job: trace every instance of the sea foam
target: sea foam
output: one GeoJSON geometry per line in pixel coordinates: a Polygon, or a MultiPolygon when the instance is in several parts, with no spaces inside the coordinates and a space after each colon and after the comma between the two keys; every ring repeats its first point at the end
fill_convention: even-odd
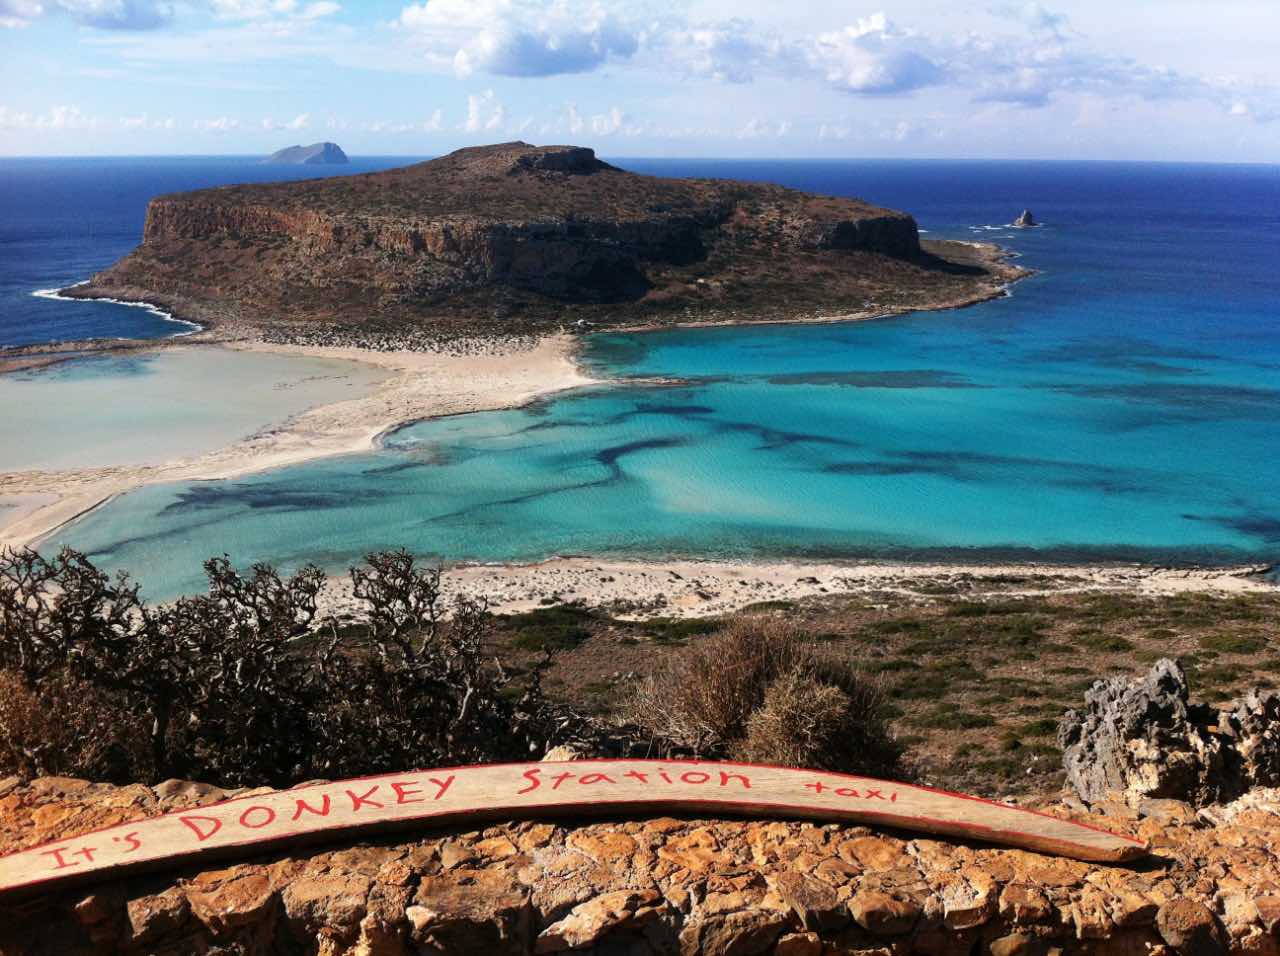
{"type": "Polygon", "coordinates": [[[138,300],[121,300],[107,297],[88,300],[62,295],[63,288],[70,288],[88,284],[88,279],[60,288],[38,289],[31,292],[32,297],[65,301],[83,302],[87,301],[104,302],[134,308],[140,308],[164,320],[187,327],[185,331],[176,332],[172,337],[181,337],[202,331],[204,327],[200,324],[179,318],[151,303],[138,300]]]}

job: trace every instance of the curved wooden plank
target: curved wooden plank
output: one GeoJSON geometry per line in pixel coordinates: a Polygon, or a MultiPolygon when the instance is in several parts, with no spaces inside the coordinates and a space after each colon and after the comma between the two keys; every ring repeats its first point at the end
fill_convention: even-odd
{"type": "Polygon", "coordinates": [[[1146,843],[1094,827],[977,798],[918,786],[821,771],[717,762],[636,760],[587,760],[583,761],[489,765],[408,772],[313,785],[242,798],[126,824],[0,857],[0,893],[58,888],[64,884],[113,878],[129,871],[199,863],[231,855],[245,856],[286,843],[364,834],[399,827],[509,818],[684,812],[845,821],[886,826],[1020,847],[1093,861],[1120,862],[1145,855],[1146,843]]]}

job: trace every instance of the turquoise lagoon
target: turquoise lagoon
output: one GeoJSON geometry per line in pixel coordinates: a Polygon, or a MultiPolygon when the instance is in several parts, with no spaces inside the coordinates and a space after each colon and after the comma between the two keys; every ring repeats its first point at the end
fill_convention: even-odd
{"type": "Polygon", "coordinates": [[[0,376],[0,472],[154,464],[217,449],[314,406],[361,395],[386,374],[373,366],[350,362],[210,347],[180,347],[152,353],[107,355],[71,361],[27,372],[0,376]]]}
{"type": "Polygon", "coordinates": [[[725,328],[592,337],[583,360],[621,383],[570,394],[523,409],[461,416],[406,426],[375,453],[325,460],[235,480],[150,486],[121,497],[54,535],[50,544],[72,544],[108,567],[129,568],[158,597],[200,587],[200,561],[224,551],[239,563],[268,559],[290,569],[310,560],[337,571],[372,549],[403,546],[441,560],[528,561],[558,554],[944,560],[1138,561],[1225,564],[1274,561],[1280,554],[1280,348],[1277,327],[1280,173],[1273,167],[1138,166],[1117,164],[740,164],[714,169],[672,163],[632,163],[638,168],[770,178],[825,192],[863,194],[916,212],[933,235],[994,238],[1016,250],[1040,274],[1017,285],[1011,296],[967,309],[851,324],[725,328]],[[1045,227],[1016,233],[999,224],[1030,204],[1045,227]],[[679,378],[681,383],[653,388],[626,379],[653,375],[679,378]]]}

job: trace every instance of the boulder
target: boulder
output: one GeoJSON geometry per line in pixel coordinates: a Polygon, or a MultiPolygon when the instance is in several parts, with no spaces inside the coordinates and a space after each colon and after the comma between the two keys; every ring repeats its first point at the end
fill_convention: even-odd
{"type": "Polygon", "coordinates": [[[1207,708],[1190,705],[1186,675],[1176,660],[1162,659],[1142,678],[1135,680],[1119,677],[1096,681],[1085,695],[1085,709],[1068,711],[1061,720],[1058,738],[1069,783],[1086,803],[1100,803],[1117,795],[1132,807],[1145,798],[1179,798],[1201,806],[1222,799],[1226,764],[1222,739],[1209,730],[1216,716],[1207,708]]]}
{"type": "Polygon", "coordinates": [[[1019,228],[1028,228],[1038,225],[1029,209],[1024,209],[1018,217],[1014,221],[1012,225],[1019,228]]]}
{"type": "Polygon", "coordinates": [[[1251,789],[1280,785],[1280,693],[1254,691],[1221,711],[1191,702],[1185,673],[1177,662],[1163,658],[1144,677],[1134,680],[1118,677],[1095,682],[1085,696],[1085,708],[1065,714],[1058,730],[1069,785],[1090,805],[1117,799],[1148,817],[1187,819],[1192,808],[1233,800],[1251,789]]]}

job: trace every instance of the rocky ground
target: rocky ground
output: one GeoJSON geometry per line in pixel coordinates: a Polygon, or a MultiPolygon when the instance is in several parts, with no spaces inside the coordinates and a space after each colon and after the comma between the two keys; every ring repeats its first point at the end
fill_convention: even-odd
{"type": "MultiPolygon", "coordinates": [[[[1150,801],[1139,811],[1108,803],[1087,820],[1149,840],[1153,856],[1137,865],[1111,866],[857,827],[780,822],[661,818],[589,823],[528,822],[255,856],[222,868],[141,876],[18,903],[0,901],[0,954],[16,956],[130,953],[467,954],[553,953],[832,956],[845,953],[1022,956],[1076,953],[1200,956],[1280,953],[1280,792],[1257,791],[1232,805],[1201,815],[1175,801],[1150,801]]],[[[225,796],[214,788],[182,783],[117,788],[64,778],[43,778],[27,784],[0,782],[0,850],[10,850],[164,812],[200,806],[225,796]]]]}

